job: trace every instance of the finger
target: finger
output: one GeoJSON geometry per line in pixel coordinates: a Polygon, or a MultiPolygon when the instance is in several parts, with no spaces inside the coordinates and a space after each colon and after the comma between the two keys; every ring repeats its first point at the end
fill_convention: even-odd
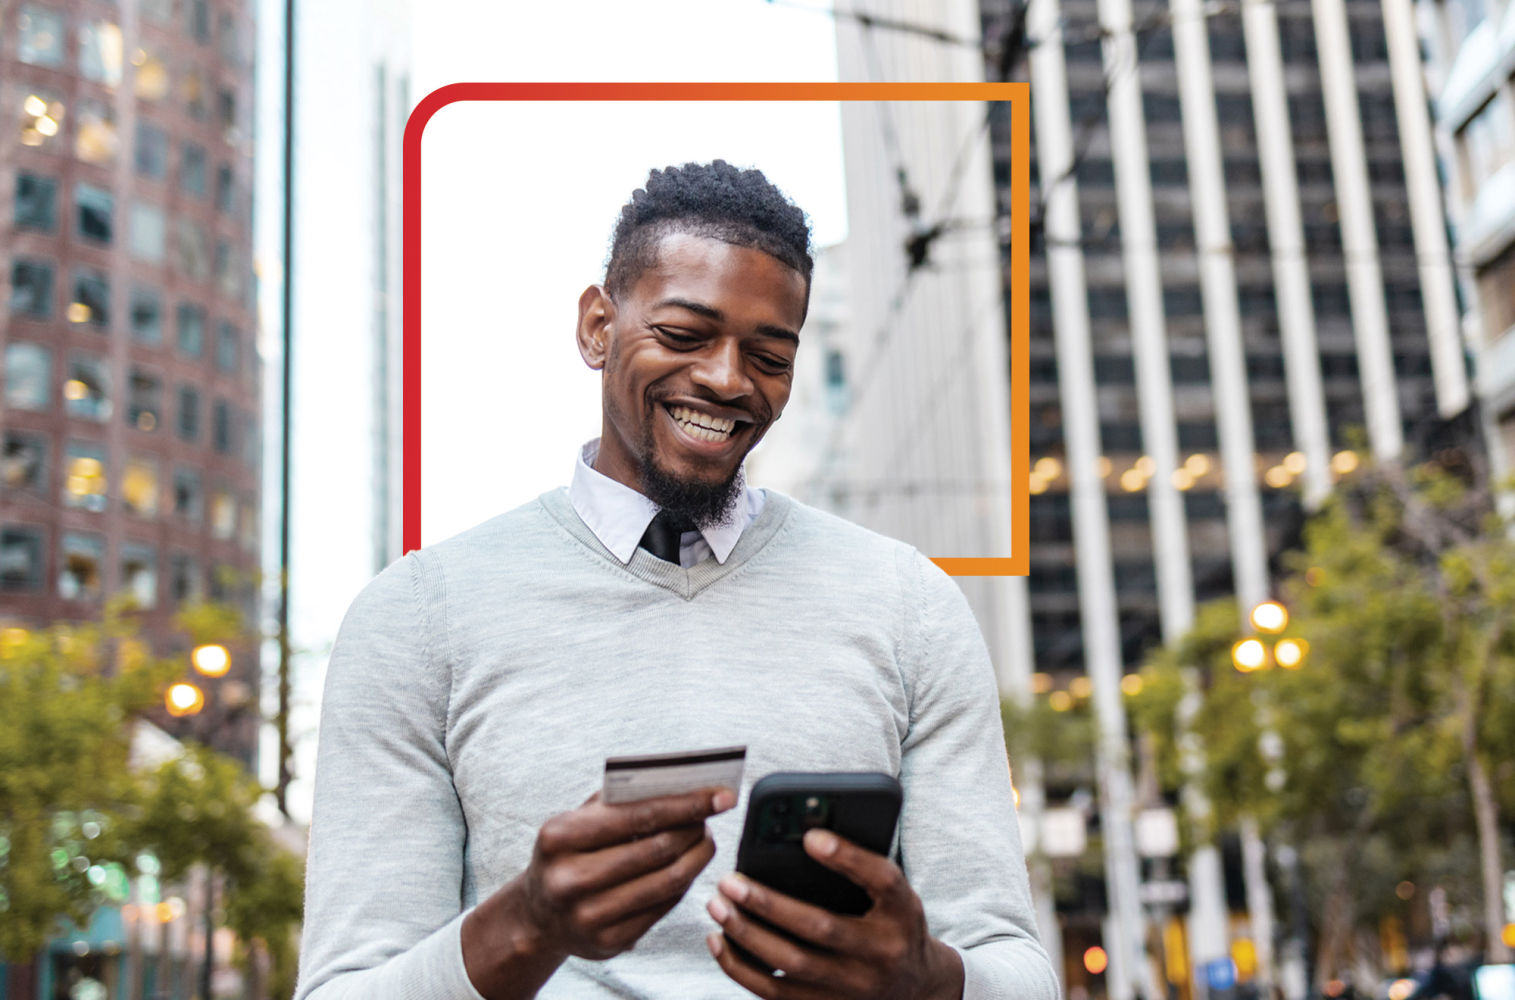
{"type": "Polygon", "coordinates": [[[818,948],[833,952],[856,955],[866,953],[869,939],[866,929],[857,918],[842,915],[791,897],[737,874],[721,879],[719,886],[721,894],[742,910],[818,948]]]}
{"type": "Polygon", "coordinates": [[[677,899],[654,908],[629,915],[617,923],[596,930],[588,938],[585,948],[574,953],[582,957],[597,960],[607,959],[633,947],[639,939],[678,904],[677,899]]]}
{"type": "Polygon", "coordinates": [[[883,856],[858,846],[828,830],[812,829],[805,834],[803,844],[807,853],[819,863],[843,875],[865,890],[876,903],[898,895],[909,887],[899,867],[883,856]]]}
{"type": "Polygon", "coordinates": [[[793,978],[786,973],[781,977],[761,971],[738,956],[719,931],[706,936],[707,947],[724,973],[735,982],[752,993],[767,1000],[836,1000],[839,995],[835,989],[818,988],[793,978]]]}
{"type": "Polygon", "coordinates": [[[730,788],[711,787],[678,795],[662,796],[631,803],[608,805],[593,797],[577,809],[550,818],[539,831],[537,844],[540,850],[548,854],[590,851],[658,833],[668,828],[696,824],[715,814],[732,808],[737,798],[730,788]]]}
{"type": "Polygon", "coordinates": [[[579,900],[573,907],[574,918],[581,927],[600,927],[618,923],[632,915],[679,901],[695,878],[708,864],[715,854],[715,841],[708,835],[668,865],[579,900]]]}
{"type": "Polygon", "coordinates": [[[574,898],[612,888],[673,864],[687,852],[701,843],[709,835],[705,825],[701,824],[672,828],[641,839],[560,860],[543,878],[549,889],[564,898],[574,898]]]}

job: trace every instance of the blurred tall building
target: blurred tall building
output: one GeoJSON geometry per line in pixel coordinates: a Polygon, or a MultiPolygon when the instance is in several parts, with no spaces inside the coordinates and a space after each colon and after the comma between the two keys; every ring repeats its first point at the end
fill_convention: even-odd
{"type": "MultiPolygon", "coordinates": [[[[255,344],[251,242],[253,24],[251,4],[235,0],[144,0],[119,4],[41,0],[0,5],[0,187],[7,199],[0,221],[4,394],[0,412],[0,622],[28,629],[62,621],[98,621],[107,598],[126,591],[136,599],[146,635],[160,654],[184,649],[171,621],[179,607],[201,596],[235,603],[256,624],[256,576],[259,566],[261,364],[255,344]]],[[[230,675],[216,682],[206,717],[164,725],[180,735],[215,724],[217,745],[252,763],[256,748],[257,665],[250,649],[236,651],[230,675]]]]}
{"type": "MultiPolygon", "coordinates": [[[[1410,0],[1246,0],[1238,5],[1081,0],[966,0],[949,3],[876,0],[838,18],[842,79],[1029,79],[1032,149],[1013,149],[1007,109],[858,104],[844,108],[850,223],[848,268],[852,289],[843,412],[799,494],[942,555],[991,554],[1006,513],[1004,358],[983,340],[1008,330],[1012,157],[1030,160],[1030,577],[1027,583],[964,581],[1011,696],[1020,684],[1098,700],[1157,643],[1183,635],[1199,602],[1234,594],[1246,607],[1271,595],[1281,551],[1297,543],[1305,514],[1361,462],[1470,447],[1477,438],[1455,284],[1410,0]]],[[[1101,793],[1110,913],[1136,914],[1129,848],[1111,851],[1112,821],[1131,814],[1119,760],[1108,761],[1101,793]]],[[[1194,912],[1193,934],[1224,935],[1224,911],[1194,912]]],[[[1152,987],[1129,965],[1111,996],[1152,987]]],[[[1265,967],[1276,927],[1253,925],[1265,967]]],[[[1195,959],[1226,958],[1224,938],[1196,948],[1195,959]]],[[[1213,853],[1204,896],[1214,900],[1222,872],[1213,853]]],[[[1057,801],[1075,790],[1053,784],[1044,794],[1057,801]]],[[[1304,989],[1297,977],[1282,984],[1290,997],[1304,989]]]]}
{"type": "Polygon", "coordinates": [[[400,553],[401,154],[403,133],[412,103],[409,80],[410,6],[405,0],[327,0],[297,4],[294,122],[293,368],[291,505],[290,634],[295,655],[291,726],[295,755],[290,800],[297,819],[306,819],[325,657],[346,609],[361,588],[400,553]],[[324,43],[335,36],[344,39],[339,47],[324,43]]]}
{"type": "Polygon", "coordinates": [[[1456,233],[1456,250],[1468,312],[1468,338],[1477,348],[1477,389],[1487,413],[1495,470],[1507,474],[1515,470],[1515,3],[1477,0],[1440,0],[1422,3],[1422,26],[1435,92],[1435,109],[1443,140],[1444,163],[1456,233]]]}

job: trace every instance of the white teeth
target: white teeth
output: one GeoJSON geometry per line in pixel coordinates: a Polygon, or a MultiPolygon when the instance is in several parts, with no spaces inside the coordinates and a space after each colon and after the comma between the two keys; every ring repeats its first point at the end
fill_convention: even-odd
{"type": "Polygon", "coordinates": [[[736,425],[736,421],[728,418],[720,418],[698,412],[688,407],[677,406],[669,408],[670,413],[684,431],[696,439],[711,442],[720,442],[726,440],[732,433],[736,425]]]}

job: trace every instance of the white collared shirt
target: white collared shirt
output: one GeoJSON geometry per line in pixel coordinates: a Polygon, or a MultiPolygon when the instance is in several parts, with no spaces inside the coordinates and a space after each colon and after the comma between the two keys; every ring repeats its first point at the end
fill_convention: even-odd
{"type": "MultiPolygon", "coordinates": [[[[604,546],[624,564],[629,563],[659,507],[641,493],[595,470],[593,464],[598,454],[599,442],[597,437],[580,448],[569,490],[569,498],[576,512],[604,546]]],[[[682,534],[680,541],[680,566],[688,569],[712,554],[723,565],[745,529],[752,524],[762,510],[765,498],[762,491],[748,487],[743,476],[742,492],[732,515],[727,521],[682,534]]]]}

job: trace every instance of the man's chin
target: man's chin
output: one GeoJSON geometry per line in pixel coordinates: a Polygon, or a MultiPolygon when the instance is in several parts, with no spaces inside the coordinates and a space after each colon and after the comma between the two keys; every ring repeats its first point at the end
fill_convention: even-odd
{"type": "Polygon", "coordinates": [[[726,479],[710,481],[666,470],[652,460],[644,460],[639,471],[643,493],[663,510],[690,521],[700,528],[729,521],[743,488],[742,469],[740,463],[726,479]]]}

